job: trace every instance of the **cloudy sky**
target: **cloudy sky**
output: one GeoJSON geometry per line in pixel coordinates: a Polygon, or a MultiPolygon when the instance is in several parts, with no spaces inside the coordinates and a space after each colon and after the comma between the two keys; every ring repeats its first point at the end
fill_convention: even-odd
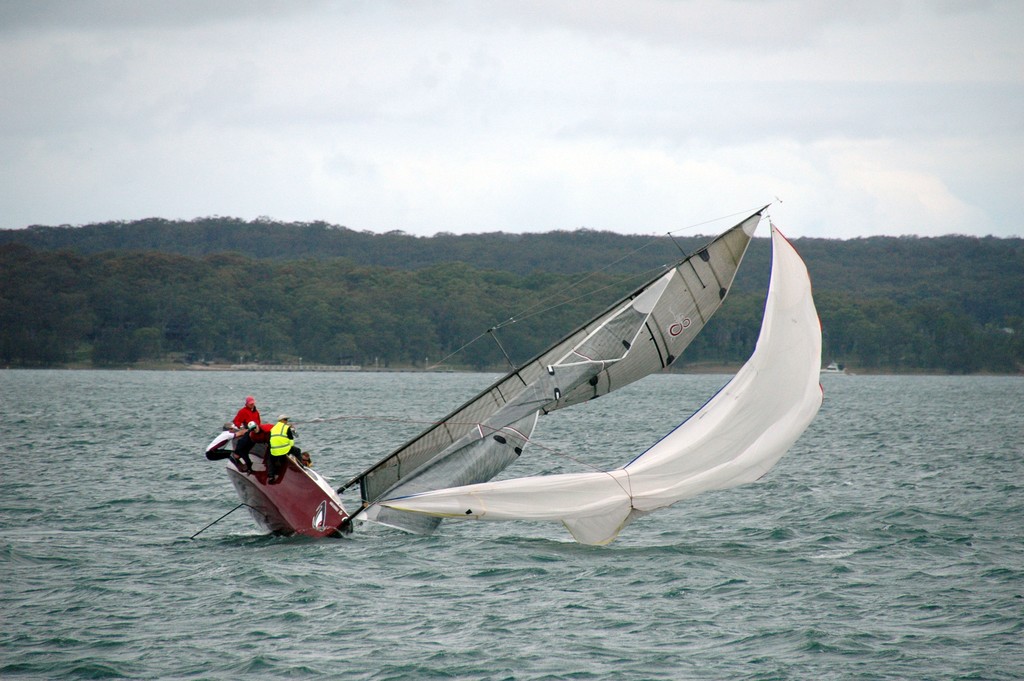
{"type": "Polygon", "coordinates": [[[4,0],[0,5],[0,229],[156,217],[183,219],[214,215],[335,223],[359,230],[418,234],[593,229],[642,234],[715,230],[694,225],[773,202],[772,217],[789,235],[846,238],[883,234],[1022,236],[1020,199],[1024,193],[1024,2],[1017,0],[653,0],[420,2],[378,0],[358,2],[276,1],[4,0]]]}

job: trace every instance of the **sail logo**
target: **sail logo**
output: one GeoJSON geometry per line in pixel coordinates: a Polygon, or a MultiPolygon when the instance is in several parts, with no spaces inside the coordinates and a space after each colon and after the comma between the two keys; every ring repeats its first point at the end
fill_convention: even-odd
{"type": "Polygon", "coordinates": [[[674,323],[670,325],[668,330],[670,335],[674,337],[679,335],[686,329],[690,327],[692,323],[689,317],[676,318],[678,319],[674,323]]]}
{"type": "Polygon", "coordinates": [[[317,531],[323,531],[326,524],[326,517],[327,505],[326,500],[321,502],[313,518],[312,525],[313,529],[317,531]]]}

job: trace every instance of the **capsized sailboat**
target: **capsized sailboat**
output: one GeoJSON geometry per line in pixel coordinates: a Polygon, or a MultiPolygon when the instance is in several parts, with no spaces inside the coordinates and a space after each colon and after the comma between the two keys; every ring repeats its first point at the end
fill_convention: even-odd
{"type": "Polygon", "coordinates": [[[378,503],[387,508],[445,518],[496,520],[542,520],[562,522],[578,542],[599,545],[612,542],[623,528],[641,516],[709,490],[723,489],[754,481],[762,477],[796,441],[816,415],[823,399],[818,379],[821,350],[821,328],[812,297],[810,280],[804,263],[788,240],[772,225],[772,269],[760,334],[753,354],[735,377],[699,410],[651,448],[622,467],[611,471],[529,477],[436,490],[405,496],[390,496],[378,503]]]}
{"type": "MultiPolygon", "coordinates": [[[[734,226],[688,257],[678,261],[526,363],[515,368],[460,407],[341,486],[336,492],[326,489],[323,477],[291,460],[284,478],[298,485],[268,485],[259,450],[252,453],[257,460],[252,471],[241,470],[235,462],[226,467],[240,497],[260,526],[274,533],[325,536],[350,530],[353,522],[372,522],[426,535],[434,530],[443,518],[379,503],[423,492],[485,482],[493,479],[524,452],[540,416],[594,399],[672,365],[723,303],[767,205],[734,226]],[[359,508],[349,516],[337,496],[358,485],[360,496],[359,508]]],[[[230,441],[210,446],[229,449],[230,441]]]]}
{"type": "Polygon", "coordinates": [[[672,365],[721,305],[725,298],[766,206],[711,241],[697,252],[671,266],[531,360],[518,367],[434,425],[346,483],[338,492],[359,484],[362,508],[352,516],[357,521],[369,521],[418,533],[432,533],[442,518],[408,511],[393,504],[383,505],[379,500],[401,498],[426,491],[490,481],[521,455],[540,416],[594,399],[672,365]]]}

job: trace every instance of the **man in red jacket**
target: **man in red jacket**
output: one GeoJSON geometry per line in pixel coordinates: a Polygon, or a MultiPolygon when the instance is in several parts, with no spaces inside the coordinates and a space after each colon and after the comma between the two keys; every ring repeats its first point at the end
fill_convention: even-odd
{"type": "Polygon", "coordinates": [[[233,422],[236,428],[246,428],[249,422],[254,422],[259,426],[261,423],[260,414],[256,407],[254,396],[247,396],[245,400],[245,404],[238,412],[234,418],[233,422]]]}

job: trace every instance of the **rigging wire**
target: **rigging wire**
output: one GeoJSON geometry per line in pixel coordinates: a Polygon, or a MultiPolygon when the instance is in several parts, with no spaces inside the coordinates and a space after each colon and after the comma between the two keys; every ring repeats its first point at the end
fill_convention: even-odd
{"type": "MultiPolygon", "coordinates": [[[[525,437],[523,446],[530,445],[534,448],[543,452],[550,458],[557,458],[572,462],[579,466],[592,472],[601,473],[611,478],[628,497],[633,498],[630,490],[612,474],[613,470],[606,470],[598,465],[569,454],[562,450],[545,444],[532,437],[525,437]]],[[[441,421],[394,418],[375,416],[349,416],[341,415],[334,417],[317,418],[307,421],[297,421],[296,424],[312,424],[339,421],[351,421],[358,420],[435,426],[445,422],[441,421]]],[[[491,435],[499,433],[503,428],[494,428],[478,422],[459,422],[449,421],[450,425],[467,425],[477,427],[491,435]]],[[[245,504],[241,504],[195,534],[192,538],[222,519],[245,504]]],[[[336,491],[340,494],[348,488],[344,486],[336,491]]],[[[628,478],[629,473],[625,468],[621,468],[628,478]]],[[[345,520],[350,523],[352,515],[345,520]]]]}
{"type": "MultiPolygon", "coordinates": [[[[477,427],[489,434],[499,433],[503,428],[495,428],[479,422],[465,422],[387,417],[372,415],[340,415],[332,417],[320,417],[304,421],[293,421],[297,425],[308,425],[342,421],[365,421],[387,423],[396,423],[425,426],[434,426],[446,423],[453,425],[477,427]]],[[[582,466],[596,470],[602,470],[595,466],[552,447],[548,446],[532,438],[524,438],[525,442],[552,455],[574,462],[582,466]]]]}
{"type": "MultiPolygon", "coordinates": [[[[617,287],[623,282],[632,279],[648,279],[651,273],[663,270],[665,266],[657,266],[638,273],[626,275],[616,281],[582,293],[579,295],[538,310],[534,310],[540,303],[535,304],[522,313],[496,325],[493,329],[499,329],[510,324],[527,319],[534,316],[548,312],[557,308],[586,298],[613,287],[617,287]]],[[[572,288],[576,283],[563,287],[562,291],[572,288]]],[[[549,299],[556,297],[557,293],[548,296],[549,299]]]]}
{"type": "MultiPolygon", "coordinates": [[[[647,278],[651,273],[666,269],[667,264],[646,269],[642,272],[625,275],[605,285],[553,304],[547,304],[552,300],[581,285],[658,242],[659,237],[653,237],[644,243],[598,269],[593,270],[528,306],[520,312],[492,326],[427,368],[432,369],[443,365],[454,356],[462,352],[485,336],[507,326],[592,296],[613,286],[618,287],[624,282],[634,279],[647,278]]],[[[676,234],[727,219],[748,214],[759,209],[755,208],[739,211],[668,231],[666,235],[682,253],[684,258],[689,256],[674,238],[676,234]]],[[[514,369],[514,365],[506,353],[506,358],[514,369]]]]}
{"type": "Polygon", "coordinates": [[[668,232],[669,235],[679,232],[714,223],[726,219],[734,218],[738,216],[749,215],[759,210],[763,210],[767,208],[767,206],[763,207],[757,206],[755,207],[714,218],[697,223],[696,223],[668,232]]]}

